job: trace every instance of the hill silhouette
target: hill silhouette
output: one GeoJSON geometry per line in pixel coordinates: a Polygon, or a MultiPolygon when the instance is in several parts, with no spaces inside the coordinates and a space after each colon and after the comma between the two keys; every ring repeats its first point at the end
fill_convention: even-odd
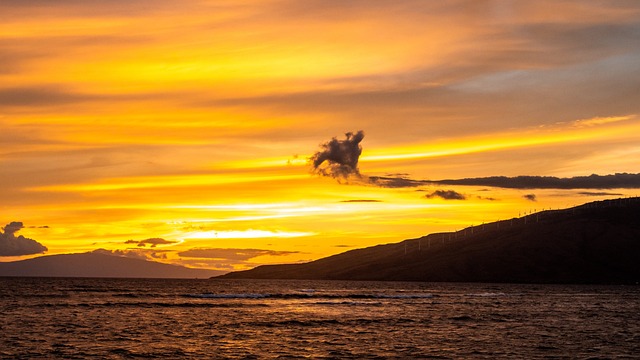
{"type": "Polygon", "coordinates": [[[181,266],[97,253],[91,253],[67,254],[43,256],[26,260],[4,263],[0,263],[0,276],[62,277],[102,277],[125,278],[208,278],[222,273],[221,271],[200,269],[192,269],[181,266]]]}
{"type": "Polygon", "coordinates": [[[525,216],[471,227],[455,232],[437,233],[396,243],[353,250],[307,263],[300,264],[266,265],[249,270],[229,273],[219,277],[230,279],[314,279],[472,282],[545,283],[586,283],[635,284],[640,281],[640,197],[593,202],[569,209],[543,211],[525,216]]]}

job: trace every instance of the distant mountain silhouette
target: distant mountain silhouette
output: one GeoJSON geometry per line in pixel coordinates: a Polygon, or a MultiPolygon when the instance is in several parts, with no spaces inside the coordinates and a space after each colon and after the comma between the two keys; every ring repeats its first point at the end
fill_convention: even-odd
{"type": "Polygon", "coordinates": [[[229,273],[219,277],[229,279],[318,279],[475,282],[542,283],[592,283],[635,284],[640,281],[640,198],[599,201],[568,209],[543,211],[518,218],[509,219],[467,228],[456,232],[431,234],[417,239],[353,250],[304,264],[266,265],[249,270],[229,273]]]}
{"type": "Polygon", "coordinates": [[[206,278],[221,274],[221,271],[188,268],[180,266],[110,255],[95,253],[81,253],[79,254],[70,254],[43,256],[26,260],[4,263],[0,263],[0,276],[64,277],[103,277],[126,278],[206,278]]]}

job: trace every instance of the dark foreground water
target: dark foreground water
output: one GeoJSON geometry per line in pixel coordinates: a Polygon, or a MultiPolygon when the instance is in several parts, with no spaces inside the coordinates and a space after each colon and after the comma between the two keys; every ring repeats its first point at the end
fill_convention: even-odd
{"type": "Polygon", "coordinates": [[[469,358],[560,359],[640,358],[640,288],[636,286],[579,286],[368,282],[171,280],[11,278],[0,278],[0,358],[170,358],[297,358],[469,358]]]}

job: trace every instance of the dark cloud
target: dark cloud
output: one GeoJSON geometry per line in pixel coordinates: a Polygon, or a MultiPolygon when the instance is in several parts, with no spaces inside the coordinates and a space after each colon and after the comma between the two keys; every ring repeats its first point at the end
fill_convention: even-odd
{"type": "Polygon", "coordinates": [[[416,187],[427,184],[432,183],[432,181],[424,180],[417,180],[408,178],[404,176],[371,176],[367,178],[369,183],[378,186],[388,188],[397,188],[416,187]]]}
{"type": "Polygon", "coordinates": [[[430,198],[439,197],[446,200],[465,200],[466,196],[453,190],[437,190],[433,192],[433,193],[425,195],[425,197],[430,198]]]}
{"type": "Polygon", "coordinates": [[[36,254],[44,253],[49,249],[33,239],[25,238],[24,236],[20,235],[16,237],[15,233],[24,228],[23,222],[12,222],[7,224],[0,233],[0,256],[16,256],[36,254]]]}
{"type": "Polygon", "coordinates": [[[24,228],[24,226],[22,222],[12,222],[8,224],[3,228],[5,234],[12,236],[17,232],[23,228],[24,228]]]}
{"type": "Polygon", "coordinates": [[[367,199],[353,199],[349,200],[343,200],[339,202],[346,203],[373,203],[382,202],[381,200],[367,199]]]}
{"type": "Polygon", "coordinates": [[[537,201],[537,198],[535,194],[526,194],[522,196],[526,199],[533,202],[537,201]]]}
{"type": "Polygon", "coordinates": [[[479,178],[469,178],[453,180],[447,180],[431,181],[436,184],[458,185],[487,186],[518,189],[591,189],[640,188],[640,174],[617,173],[609,175],[599,175],[593,174],[589,176],[579,176],[568,178],[562,178],[546,176],[523,176],[511,177],[499,176],[479,178]]]}
{"type": "Polygon", "coordinates": [[[313,172],[325,176],[329,176],[340,179],[345,179],[352,175],[360,176],[358,165],[358,161],[362,151],[362,147],[360,144],[364,137],[364,132],[361,130],[355,133],[349,132],[345,134],[346,139],[340,141],[335,137],[329,141],[320,145],[321,150],[317,152],[309,159],[311,163],[313,172]]]}
{"type": "Polygon", "coordinates": [[[580,192],[577,194],[587,196],[622,196],[625,194],[619,193],[601,192],[580,192]]]}
{"type": "Polygon", "coordinates": [[[146,247],[146,245],[150,245],[151,249],[157,246],[158,245],[163,245],[172,244],[176,243],[176,241],[164,240],[166,239],[158,238],[150,238],[143,240],[139,241],[135,240],[129,240],[125,241],[125,244],[136,244],[136,246],[141,247],[146,247]]]}
{"type": "Polygon", "coordinates": [[[245,249],[223,248],[195,248],[177,253],[182,257],[215,259],[220,260],[245,261],[260,256],[268,255],[271,256],[283,256],[300,253],[296,251],[279,251],[259,249],[245,249]]]}
{"type": "Polygon", "coordinates": [[[368,178],[368,182],[377,186],[393,188],[414,187],[425,185],[446,185],[469,186],[485,186],[516,189],[614,189],[618,188],[635,189],[640,188],[640,174],[617,173],[608,175],[599,175],[593,174],[589,176],[579,176],[568,178],[563,178],[547,176],[521,176],[513,177],[499,176],[476,178],[450,179],[440,180],[418,180],[405,177],[390,177],[372,176],[368,178]]]}

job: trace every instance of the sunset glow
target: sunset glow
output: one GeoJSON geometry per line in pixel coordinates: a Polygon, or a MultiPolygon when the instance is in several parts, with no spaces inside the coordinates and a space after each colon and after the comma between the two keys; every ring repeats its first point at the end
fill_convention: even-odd
{"type": "MultiPolygon", "coordinates": [[[[25,223],[19,233],[48,247],[46,254],[76,253],[103,249],[181,265],[223,270],[244,269],[262,264],[303,262],[350,250],[510,218],[529,211],[566,207],[594,200],[638,195],[640,188],[544,189],[436,185],[418,181],[520,175],[558,177],[640,173],[640,77],[640,4],[635,2],[477,1],[412,2],[216,1],[11,1],[0,1],[0,145],[1,227],[14,221],[25,223]],[[333,138],[344,140],[346,132],[364,131],[357,175],[333,178],[312,170],[311,157],[333,138]],[[264,250],[251,257],[234,257],[222,248],[264,250]],[[452,190],[460,199],[443,198],[435,190],[452,190]],[[393,178],[387,185],[369,180],[378,177],[393,178]],[[141,240],[158,238],[166,242],[155,244],[141,240]],[[183,256],[194,248],[199,255],[183,256]]],[[[43,255],[0,256],[2,262],[43,255]]]]}

